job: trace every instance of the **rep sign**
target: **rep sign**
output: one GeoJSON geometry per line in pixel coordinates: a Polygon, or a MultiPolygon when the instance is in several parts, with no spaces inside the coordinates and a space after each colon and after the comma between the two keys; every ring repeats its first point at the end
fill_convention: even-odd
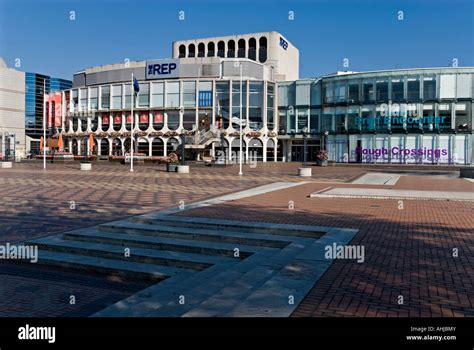
{"type": "Polygon", "coordinates": [[[148,61],[146,67],[146,79],[159,79],[174,78],[179,77],[179,60],[171,59],[166,60],[162,60],[148,61]]]}

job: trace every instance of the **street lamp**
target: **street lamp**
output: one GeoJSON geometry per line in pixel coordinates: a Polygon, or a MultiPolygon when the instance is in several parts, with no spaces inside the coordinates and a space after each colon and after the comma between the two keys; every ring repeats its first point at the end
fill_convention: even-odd
{"type": "Polygon", "coordinates": [[[307,166],[307,133],[308,129],[309,128],[305,127],[302,129],[303,135],[304,148],[303,161],[303,167],[306,168],[307,166]]]}
{"type": "Polygon", "coordinates": [[[243,175],[242,169],[243,151],[243,145],[242,124],[242,91],[243,93],[242,84],[242,64],[243,63],[239,62],[240,72],[240,89],[239,116],[239,122],[240,132],[239,139],[240,137],[239,154],[239,175],[243,175]]]}

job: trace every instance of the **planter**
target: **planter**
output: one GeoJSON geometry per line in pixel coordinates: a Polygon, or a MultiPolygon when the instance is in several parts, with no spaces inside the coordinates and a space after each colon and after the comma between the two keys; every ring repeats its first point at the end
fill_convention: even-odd
{"type": "Polygon", "coordinates": [[[460,169],[460,177],[463,178],[469,178],[474,179],[474,166],[468,166],[470,167],[465,167],[460,169]]]}
{"type": "Polygon", "coordinates": [[[177,168],[177,172],[180,173],[189,173],[189,166],[187,165],[178,165],[177,168]]]}
{"type": "Polygon", "coordinates": [[[308,177],[312,176],[312,169],[310,168],[298,168],[298,175],[304,177],[308,177]]]}
{"type": "Polygon", "coordinates": [[[317,165],[319,166],[326,167],[328,164],[328,160],[317,160],[317,165]]]}
{"type": "Polygon", "coordinates": [[[1,168],[6,169],[12,168],[12,162],[8,161],[2,161],[1,164],[1,168]]]}
{"type": "Polygon", "coordinates": [[[176,172],[178,167],[178,165],[177,164],[173,164],[167,163],[167,171],[170,172],[176,172]]]}
{"type": "Polygon", "coordinates": [[[81,161],[80,166],[80,170],[83,171],[90,171],[91,169],[91,163],[82,163],[81,161]]]}

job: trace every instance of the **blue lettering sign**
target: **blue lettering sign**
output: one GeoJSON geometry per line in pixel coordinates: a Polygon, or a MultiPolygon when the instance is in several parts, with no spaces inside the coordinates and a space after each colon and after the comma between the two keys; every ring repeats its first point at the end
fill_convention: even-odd
{"type": "Polygon", "coordinates": [[[288,42],[281,37],[280,36],[280,41],[279,43],[281,47],[285,50],[287,50],[288,46],[288,42]]]}
{"type": "Polygon", "coordinates": [[[168,78],[172,78],[179,77],[179,60],[155,60],[157,61],[147,62],[146,77],[147,79],[168,78]]]}

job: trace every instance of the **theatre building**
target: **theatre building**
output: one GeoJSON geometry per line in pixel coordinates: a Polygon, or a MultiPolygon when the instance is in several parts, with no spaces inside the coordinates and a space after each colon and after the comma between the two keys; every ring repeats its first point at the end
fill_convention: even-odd
{"type": "Polygon", "coordinates": [[[473,145],[472,124],[474,68],[423,68],[368,72],[340,72],[313,79],[299,79],[299,52],[286,37],[276,32],[259,33],[173,42],[172,58],[114,64],[88,68],[75,74],[72,88],[61,92],[55,108],[62,113],[55,126],[63,134],[65,149],[77,155],[88,153],[103,157],[122,157],[130,153],[132,120],[131,107],[132,100],[131,73],[139,81],[139,92],[135,101],[133,117],[135,151],[145,157],[160,157],[179,150],[179,145],[184,142],[188,159],[199,159],[205,156],[227,162],[238,160],[240,126],[243,131],[243,156],[261,161],[302,161],[306,139],[308,160],[313,161],[320,150],[328,150],[330,160],[340,162],[436,164],[471,164],[473,160],[473,145]],[[85,140],[93,134],[94,144],[85,140]]]}

